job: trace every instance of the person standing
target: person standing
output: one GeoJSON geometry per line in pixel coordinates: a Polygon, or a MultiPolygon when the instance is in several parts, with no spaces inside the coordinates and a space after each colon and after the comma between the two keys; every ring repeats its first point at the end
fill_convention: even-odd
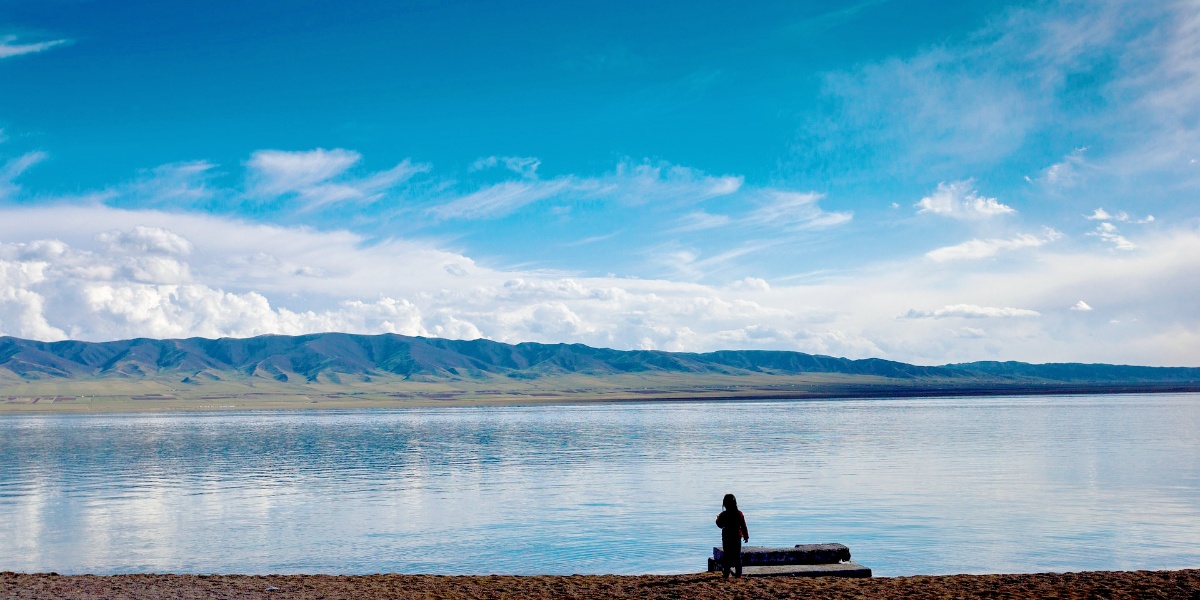
{"type": "Polygon", "coordinates": [[[732,568],[735,572],[735,576],[740,578],[742,574],[741,547],[742,541],[748,542],[749,538],[747,525],[743,513],[738,509],[736,499],[733,494],[725,494],[722,504],[724,510],[716,517],[716,525],[721,528],[722,542],[722,567],[724,578],[729,577],[732,568]]]}

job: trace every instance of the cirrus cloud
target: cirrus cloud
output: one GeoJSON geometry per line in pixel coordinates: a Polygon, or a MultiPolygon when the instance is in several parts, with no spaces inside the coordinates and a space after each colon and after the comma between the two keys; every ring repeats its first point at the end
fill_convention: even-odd
{"type": "Polygon", "coordinates": [[[294,196],[301,200],[303,208],[310,209],[348,201],[369,202],[377,200],[387,191],[419,174],[430,170],[430,165],[413,163],[406,159],[392,168],[357,178],[343,176],[363,158],[359,153],[343,149],[326,150],[321,148],[309,151],[260,150],[252,154],[246,164],[250,181],[249,194],[254,197],[268,197],[294,196]]]}
{"type": "Polygon", "coordinates": [[[1062,238],[1062,234],[1054,229],[1046,228],[1042,235],[1022,234],[1009,238],[974,239],[955,245],[943,247],[927,252],[925,256],[931,260],[938,262],[957,260],[968,260],[988,258],[994,256],[1003,251],[1039,247],[1062,238]]]}
{"type": "Polygon", "coordinates": [[[68,43],[68,40],[63,39],[21,44],[17,43],[18,37],[14,35],[0,36],[0,59],[41,52],[68,43]]]}

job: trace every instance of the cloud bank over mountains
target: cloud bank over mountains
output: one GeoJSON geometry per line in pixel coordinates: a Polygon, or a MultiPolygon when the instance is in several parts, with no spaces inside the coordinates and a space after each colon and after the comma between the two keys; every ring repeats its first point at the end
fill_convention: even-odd
{"type": "Polygon", "coordinates": [[[481,337],[502,341],[579,342],[595,346],[700,351],[728,348],[789,349],[851,357],[883,356],[928,362],[1020,354],[1033,360],[1102,360],[1133,348],[1158,364],[1187,364],[1198,333],[1193,326],[1180,326],[1180,318],[1200,322],[1200,309],[1184,299],[1200,293],[1200,271],[1200,233],[1193,228],[1159,232],[1145,239],[1136,255],[1089,251],[1042,251],[1034,261],[980,268],[962,263],[950,267],[919,257],[791,284],[747,278],[720,285],[659,279],[573,276],[558,273],[488,267],[431,243],[394,239],[373,242],[347,231],[322,232],[185,213],[122,210],[97,205],[5,209],[0,236],[9,241],[37,232],[36,240],[0,243],[0,328],[5,334],[42,340],[249,336],[270,333],[295,334],[324,331],[385,332],[466,339],[481,337]]]}

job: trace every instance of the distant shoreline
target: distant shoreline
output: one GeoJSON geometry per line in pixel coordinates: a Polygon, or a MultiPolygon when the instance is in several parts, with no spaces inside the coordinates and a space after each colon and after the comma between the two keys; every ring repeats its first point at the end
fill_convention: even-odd
{"type": "Polygon", "coordinates": [[[570,598],[629,598],[706,600],[731,597],[822,598],[837,600],[856,598],[888,600],[904,598],[1007,598],[1018,600],[1048,598],[1159,598],[1191,600],[1200,596],[1200,569],[1165,571],[1105,571],[1065,573],[920,576],[864,579],[773,577],[723,580],[718,573],[676,575],[458,576],[380,574],[359,576],[313,575],[197,575],[137,574],[108,576],[0,573],[0,597],[13,600],[44,598],[163,598],[208,597],[333,599],[374,597],[421,598],[516,598],[527,600],[570,598]]]}
{"type": "Polygon", "coordinates": [[[295,336],[265,335],[248,338],[129,339],[104,342],[65,341],[45,342],[0,336],[0,414],[24,412],[155,412],[185,410],[258,410],[269,409],[519,405],[606,402],[703,400],[792,400],[853,398],[1200,392],[1200,368],[1076,363],[1033,364],[1014,361],[982,361],[935,366],[910,364],[878,358],[852,359],[784,350],[720,350],[702,353],[612,349],[579,344],[503,343],[484,339],[458,340],[385,334],[367,335],[328,332],[295,336]]]}
{"type": "Polygon", "coordinates": [[[708,401],[778,401],[1019,396],[1200,393],[1200,384],[1176,383],[1109,383],[1105,382],[974,385],[926,385],[810,383],[779,385],[747,385],[738,389],[723,387],[672,389],[651,388],[596,390],[549,389],[493,390],[484,388],[459,390],[359,391],[332,392],[320,390],[309,393],[282,392],[276,391],[214,394],[199,390],[173,390],[163,393],[123,394],[30,394],[0,387],[0,414],[84,414],[263,410],[396,408],[555,405],[708,401]]]}

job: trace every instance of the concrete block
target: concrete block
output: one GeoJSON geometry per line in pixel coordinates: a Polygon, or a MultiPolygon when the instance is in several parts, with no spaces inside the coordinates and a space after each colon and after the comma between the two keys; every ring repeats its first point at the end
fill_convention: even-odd
{"type": "MultiPolygon", "coordinates": [[[[849,561],[851,557],[849,548],[841,544],[803,544],[792,547],[777,547],[743,546],[741,550],[742,566],[803,565],[828,564],[849,561]]],[[[721,547],[713,547],[713,560],[719,564],[724,556],[721,547]]]]}

